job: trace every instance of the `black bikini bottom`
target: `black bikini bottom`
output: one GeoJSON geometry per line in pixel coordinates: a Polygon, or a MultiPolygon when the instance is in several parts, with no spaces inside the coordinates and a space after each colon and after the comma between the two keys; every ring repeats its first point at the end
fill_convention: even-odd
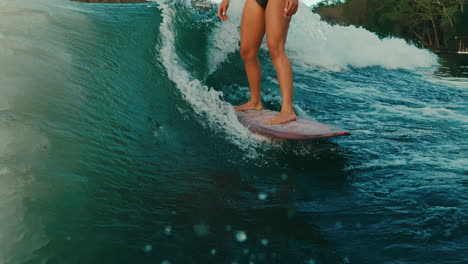
{"type": "Polygon", "coordinates": [[[267,5],[268,1],[269,0],[256,0],[259,5],[263,8],[265,9],[267,5]]]}

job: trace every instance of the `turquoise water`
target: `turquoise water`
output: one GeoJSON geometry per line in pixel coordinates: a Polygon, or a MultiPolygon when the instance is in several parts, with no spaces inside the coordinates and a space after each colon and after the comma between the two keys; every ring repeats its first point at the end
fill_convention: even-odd
{"type": "MultiPolygon", "coordinates": [[[[184,1],[121,5],[91,5],[60,0],[0,0],[0,263],[440,263],[467,263],[467,136],[468,62],[465,56],[437,56],[396,39],[379,40],[375,35],[362,29],[327,26],[303,6],[293,21],[288,39],[288,49],[295,75],[295,109],[299,115],[347,129],[354,134],[350,137],[304,142],[273,140],[254,135],[237,122],[231,105],[246,101],[248,86],[238,48],[238,28],[242,2],[231,1],[229,22],[220,24],[213,11],[194,8],[184,1]]],[[[265,107],[277,110],[280,106],[280,94],[265,44],[260,53],[264,77],[262,85],[265,107]]]]}

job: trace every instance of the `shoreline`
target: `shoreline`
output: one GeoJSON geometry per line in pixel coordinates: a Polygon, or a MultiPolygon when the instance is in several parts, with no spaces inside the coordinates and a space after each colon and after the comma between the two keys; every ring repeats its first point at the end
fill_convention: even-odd
{"type": "Polygon", "coordinates": [[[422,49],[424,49],[434,52],[434,53],[439,55],[440,54],[445,54],[460,55],[457,50],[450,49],[450,50],[445,49],[433,50],[429,48],[425,47],[422,47],[422,49]]]}

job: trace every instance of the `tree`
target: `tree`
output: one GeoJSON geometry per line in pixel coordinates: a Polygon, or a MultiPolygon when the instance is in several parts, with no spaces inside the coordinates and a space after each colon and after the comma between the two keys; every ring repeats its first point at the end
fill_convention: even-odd
{"type": "Polygon", "coordinates": [[[468,15],[464,11],[465,7],[468,3],[468,0],[349,0],[343,1],[335,0],[331,0],[320,3],[314,7],[314,11],[320,14],[323,19],[331,23],[338,24],[361,26],[376,33],[381,37],[393,36],[405,38],[408,41],[418,43],[422,46],[437,50],[448,47],[455,36],[459,35],[468,34],[468,15]]]}

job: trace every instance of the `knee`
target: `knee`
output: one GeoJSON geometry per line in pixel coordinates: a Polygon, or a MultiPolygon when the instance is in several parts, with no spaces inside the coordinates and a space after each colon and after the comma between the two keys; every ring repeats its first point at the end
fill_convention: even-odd
{"type": "Polygon", "coordinates": [[[242,47],[241,45],[240,54],[244,62],[248,61],[257,60],[258,50],[253,48],[247,47],[242,47]]]}
{"type": "Polygon", "coordinates": [[[284,47],[277,42],[267,40],[267,44],[269,51],[270,56],[273,61],[274,61],[280,58],[285,55],[284,47]]]}

